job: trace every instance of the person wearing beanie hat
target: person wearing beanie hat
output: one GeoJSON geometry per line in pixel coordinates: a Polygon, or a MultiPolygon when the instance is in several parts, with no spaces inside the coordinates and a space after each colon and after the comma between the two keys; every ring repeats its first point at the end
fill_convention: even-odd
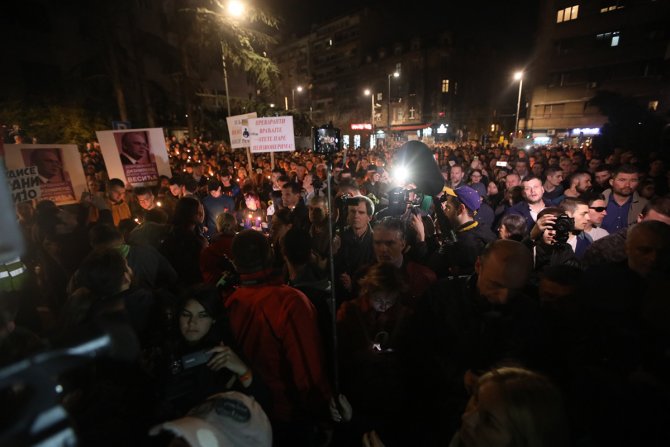
{"type": "Polygon", "coordinates": [[[311,435],[316,425],[328,417],[328,404],[331,394],[324,365],[323,345],[317,324],[316,310],[307,297],[297,289],[281,284],[281,278],[274,275],[272,250],[266,236],[255,230],[247,229],[239,232],[234,238],[232,244],[232,260],[240,276],[240,286],[226,299],[225,306],[228,312],[231,330],[251,368],[269,388],[273,404],[268,410],[268,415],[272,421],[276,445],[304,445],[300,442],[311,435]]]}
{"type": "Polygon", "coordinates": [[[447,220],[453,229],[456,239],[450,243],[443,243],[441,249],[432,256],[428,266],[433,268],[439,277],[458,275],[468,275],[473,273],[476,260],[488,243],[496,240],[496,236],[488,226],[481,225],[475,220],[475,216],[480,208],[481,204],[481,198],[475,190],[466,185],[456,189],[445,187],[441,198],[442,208],[447,220]]]}

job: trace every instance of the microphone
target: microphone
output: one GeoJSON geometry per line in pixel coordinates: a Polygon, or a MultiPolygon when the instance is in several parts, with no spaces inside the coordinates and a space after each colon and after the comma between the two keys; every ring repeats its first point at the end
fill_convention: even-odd
{"type": "Polygon", "coordinates": [[[67,412],[59,403],[62,388],[58,382],[60,374],[76,367],[91,362],[93,358],[103,357],[121,361],[133,361],[139,357],[140,345],[134,331],[122,313],[106,314],[81,330],[77,330],[76,338],[70,337],[68,344],[63,347],[42,353],[0,369],[0,396],[3,405],[11,405],[11,413],[0,425],[0,445],[9,447],[31,445],[76,445],[77,436],[71,426],[67,412]]]}
{"type": "Polygon", "coordinates": [[[8,366],[0,370],[0,387],[5,386],[13,381],[22,382],[20,375],[28,370],[37,369],[56,375],[88,362],[97,357],[104,357],[119,361],[132,362],[138,358],[140,351],[140,343],[133,329],[122,314],[106,314],[69,337],[65,338],[59,343],[66,346],[38,354],[8,366]]]}

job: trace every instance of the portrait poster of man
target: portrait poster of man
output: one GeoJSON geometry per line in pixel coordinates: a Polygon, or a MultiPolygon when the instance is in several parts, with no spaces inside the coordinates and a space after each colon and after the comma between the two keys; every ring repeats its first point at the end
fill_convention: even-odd
{"type": "Polygon", "coordinates": [[[38,176],[40,195],[39,200],[50,200],[59,205],[63,205],[76,203],[86,188],[85,176],[81,162],[80,154],[76,145],[49,145],[45,144],[31,145],[11,145],[5,145],[5,163],[8,170],[24,168],[35,166],[38,176]]]}
{"type": "Polygon", "coordinates": [[[107,169],[110,178],[120,178],[134,187],[141,186],[156,186],[160,175],[171,176],[170,171],[168,157],[163,129],[158,128],[154,129],[134,129],[107,131],[98,131],[97,134],[107,169]]]}

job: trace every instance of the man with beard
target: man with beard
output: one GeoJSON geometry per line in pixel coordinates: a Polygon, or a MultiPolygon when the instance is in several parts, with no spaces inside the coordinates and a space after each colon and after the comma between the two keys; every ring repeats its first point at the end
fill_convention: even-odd
{"type": "Polygon", "coordinates": [[[438,278],[449,276],[468,275],[473,273],[477,257],[481,254],[487,244],[495,240],[496,236],[489,227],[480,224],[475,218],[481,204],[481,198],[475,190],[466,186],[453,190],[445,186],[441,204],[448,228],[441,228],[443,234],[448,233],[452,228],[455,236],[453,241],[443,243],[439,250],[433,254],[427,265],[435,271],[438,278]]]}
{"type": "Polygon", "coordinates": [[[537,220],[537,214],[549,205],[543,200],[544,190],[541,180],[535,177],[527,177],[522,183],[524,201],[512,206],[507,212],[507,214],[518,214],[522,216],[526,219],[527,227],[527,231],[530,232],[530,231],[537,220]]]}
{"type": "Polygon", "coordinates": [[[603,192],[607,205],[606,210],[607,214],[603,220],[601,226],[610,233],[613,233],[634,224],[642,210],[647,203],[647,200],[639,196],[636,190],[639,183],[639,175],[637,169],[631,165],[622,165],[612,173],[612,177],[609,181],[611,188],[603,192]]]}
{"type": "Polygon", "coordinates": [[[100,208],[110,209],[114,225],[117,227],[122,220],[129,219],[132,217],[131,211],[129,206],[125,200],[126,191],[124,182],[117,178],[111,178],[107,184],[105,202],[100,208]]]}
{"type": "Polygon", "coordinates": [[[570,188],[566,189],[564,193],[565,197],[577,198],[588,192],[592,189],[592,184],[591,175],[586,172],[580,172],[573,174],[570,180],[570,188]]]}

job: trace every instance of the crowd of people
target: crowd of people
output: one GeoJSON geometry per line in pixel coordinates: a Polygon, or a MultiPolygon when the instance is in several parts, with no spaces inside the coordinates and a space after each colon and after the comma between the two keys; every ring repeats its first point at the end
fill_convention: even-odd
{"type": "MultiPolygon", "coordinates": [[[[670,420],[670,308],[667,293],[670,264],[670,172],[662,153],[637,154],[618,149],[607,155],[567,144],[520,149],[501,145],[411,142],[321,155],[310,150],[252,156],[209,141],[167,138],[172,175],[152,187],[131,187],[118,178],[107,178],[98,143],[88,144],[81,154],[89,188],[77,205],[59,207],[49,201],[17,204],[17,217],[27,245],[23,257],[0,269],[0,367],[65,345],[86,328],[115,317],[131,328],[140,349],[131,361],[103,357],[62,373],[60,398],[83,445],[174,445],[175,437],[190,445],[204,445],[199,430],[236,445],[317,446],[561,446],[668,445],[670,420]],[[436,174],[423,169],[427,160],[401,167],[397,153],[427,154],[436,174]],[[423,186],[430,175],[440,187],[430,192],[423,186]],[[408,179],[397,177],[402,167],[410,170],[408,179]]],[[[4,390],[5,408],[27,396],[4,390]]]]}

